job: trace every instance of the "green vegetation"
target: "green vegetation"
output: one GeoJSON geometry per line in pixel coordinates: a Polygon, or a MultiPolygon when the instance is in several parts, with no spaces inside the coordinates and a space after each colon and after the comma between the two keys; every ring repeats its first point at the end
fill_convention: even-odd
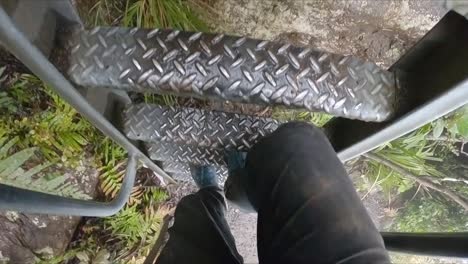
{"type": "MultiPolygon", "coordinates": [[[[83,263],[96,263],[96,258],[110,260],[114,263],[134,263],[141,262],[149,252],[151,246],[156,240],[163,217],[167,214],[168,209],[159,207],[161,203],[169,197],[165,191],[155,186],[138,186],[133,189],[130,200],[124,209],[115,216],[95,221],[85,226],[84,230],[89,230],[81,240],[75,241],[71,249],[77,253],[70,258],[78,259],[83,263]]],[[[99,0],[87,2],[93,3],[89,11],[84,10],[87,15],[89,24],[95,25],[118,25],[132,27],[163,28],[171,28],[196,31],[205,31],[209,28],[199,19],[191,9],[188,1],[176,0],[136,0],[118,1],[99,0]]],[[[102,162],[100,180],[100,188],[105,199],[113,199],[120,188],[126,163],[124,150],[108,139],[104,139],[97,145],[95,153],[99,156],[102,162]]],[[[178,100],[175,96],[166,95],[144,94],[144,102],[171,105],[178,104],[178,100]]],[[[148,179],[138,179],[146,183],[148,179]]]]}
{"type": "Polygon", "coordinates": [[[468,211],[467,191],[468,189],[467,168],[451,161],[461,154],[460,147],[464,141],[468,139],[468,135],[466,129],[468,125],[468,105],[458,110],[421,128],[383,146],[374,151],[375,156],[367,154],[368,162],[368,169],[366,173],[370,181],[380,186],[388,198],[390,204],[394,198],[407,192],[414,192],[411,199],[399,211],[391,229],[411,232],[466,231],[468,227],[467,217],[468,211]]]}
{"type": "Polygon", "coordinates": [[[64,196],[82,199],[90,199],[90,197],[78,188],[72,184],[66,176],[49,173],[43,175],[39,175],[52,165],[50,162],[36,165],[38,161],[34,159],[34,154],[37,150],[37,148],[28,148],[12,153],[10,152],[18,142],[18,138],[16,137],[8,141],[6,137],[0,137],[0,182],[4,184],[21,188],[64,196]],[[33,164],[33,165],[26,166],[27,161],[33,164]],[[23,167],[28,167],[27,169],[23,169],[23,167]]]}
{"type": "Polygon", "coordinates": [[[66,168],[76,168],[82,161],[86,147],[94,140],[96,131],[87,121],[82,119],[74,109],[62,100],[37,78],[30,75],[25,74],[12,77],[0,94],[0,109],[3,113],[0,117],[0,142],[8,142],[3,145],[0,157],[5,165],[11,166],[2,172],[1,182],[14,186],[79,198],[91,198],[70,183],[68,178],[56,173],[63,174],[66,168]]]}
{"type": "MultiPolygon", "coordinates": [[[[102,200],[110,200],[115,197],[122,183],[126,165],[126,151],[104,136],[48,87],[34,76],[24,74],[10,77],[0,93],[0,109],[4,114],[0,118],[0,182],[24,188],[31,186],[35,190],[80,198],[90,198],[64,176],[48,173],[48,171],[61,171],[78,168],[85,157],[89,158],[100,171],[98,194],[102,200]]],[[[160,205],[169,198],[167,192],[155,185],[152,173],[140,172],[137,177],[138,185],[134,187],[131,197],[124,209],[115,216],[101,219],[87,219],[85,224],[77,229],[78,236],[65,253],[52,259],[43,259],[39,263],[66,263],[70,261],[84,263],[140,263],[145,257],[158,236],[162,219],[170,210],[160,205]]],[[[121,1],[99,0],[81,0],[80,6],[88,25],[116,25],[146,27],[172,28],[188,30],[206,31],[207,27],[192,11],[188,1],[176,0],[133,0],[121,1]]],[[[170,105],[178,104],[178,98],[168,95],[162,96],[149,94],[144,96],[144,101],[170,105]]],[[[0,69],[0,81],[4,83],[5,79],[1,77],[2,69],[0,69]]]]}
{"type": "Polygon", "coordinates": [[[111,217],[100,219],[90,219],[81,229],[81,238],[72,242],[71,246],[64,255],[56,257],[58,259],[73,260],[78,260],[82,263],[142,263],[159,235],[159,231],[164,217],[169,212],[167,208],[158,206],[162,202],[168,197],[164,192],[159,191],[160,195],[157,200],[144,200],[141,204],[135,205],[128,205],[116,215],[111,217]]]}
{"type": "Polygon", "coordinates": [[[275,107],[273,110],[272,117],[279,120],[288,121],[302,121],[312,123],[319,127],[322,127],[329,121],[334,117],[325,113],[317,112],[312,112],[296,110],[286,109],[282,107],[275,107]]]}
{"type": "Polygon", "coordinates": [[[22,148],[33,147],[38,147],[41,153],[48,161],[55,162],[59,161],[70,167],[75,167],[79,162],[85,146],[92,142],[90,136],[96,133],[94,127],[90,125],[87,121],[79,117],[75,109],[66,103],[48,87],[35,77],[30,75],[25,74],[18,76],[16,80],[13,80],[12,85],[0,94],[1,102],[0,109],[5,112],[0,118],[0,134],[7,135],[11,138],[18,137],[18,147],[22,148]]]}
{"type": "Polygon", "coordinates": [[[158,28],[170,28],[191,31],[207,31],[208,29],[207,25],[201,20],[198,17],[192,10],[186,1],[180,0],[145,0],[131,1],[127,0],[125,14],[123,17],[123,25],[129,27],[158,28]]]}
{"type": "Polygon", "coordinates": [[[459,232],[466,231],[468,222],[466,219],[466,212],[462,209],[456,206],[451,206],[450,202],[442,197],[436,196],[431,198],[423,197],[409,203],[407,207],[398,215],[395,224],[394,229],[403,232],[459,232]]]}
{"type": "Polygon", "coordinates": [[[454,139],[463,139],[468,140],[468,106],[465,106],[460,109],[456,111],[452,114],[445,117],[441,118],[434,122],[433,135],[434,139],[441,139],[445,131],[449,138],[454,139]]]}
{"type": "MultiPolygon", "coordinates": [[[[439,177],[444,176],[436,169],[434,164],[428,161],[440,162],[442,159],[435,156],[435,152],[438,142],[430,141],[427,140],[427,135],[431,133],[432,126],[429,124],[407,135],[382,146],[375,151],[379,155],[384,157],[389,160],[418,175],[427,175],[439,177]]],[[[414,182],[406,179],[390,168],[379,162],[375,161],[369,161],[369,175],[372,181],[378,181],[386,194],[396,193],[402,193],[413,187],[414,182]]]]}
{"type": "MultiPolygon", "coordinates": [[[[121,185],[126,164],[126,151],[99,132],[49,88],[34,76],[24,74],[11,77],[0,94],[0,131],[0,181],[15,186],[32,188],[40,191],[81,198],[90,198],[70,183],[65,176],[49,173],[52,169],[60,171],[64,168],[76,168],[85,156],[92,157],[100,172],[99,193],[101,199],[110,200],[115,197],[121,185]]],[[[467,212],[449,196],[405,174],[414,175],[445,190],[449,190],[465,201],[468,194],[468,186],[463,182],[443,181],[448,177],[460,181],[467,180],[459,175],[467,175],[468,168],[452,168],[447,160],[460,153],[459,146],[461,142],[468,139],[468,106],[387,144],[374,151],[375,155],[390,162],[407,173],[402,173],[383,163],[368,157],[366,174],[372,182],[379,186],[390,200],[400,195],[413,191],[414,195],[405,204],[403,209],[399,210],[392,228],[396,230],[413,232],[428,231],[467,231],[466,217],[467,212]]],[[[151,176],[143,173],[137,179],[140,184],[134,188],[128,204],[117,216],[101,219],[89,219],[79,228],[78,235],[65,254],[52,259],[44,260],[40,263],[66,263],[70,261],[82,263],[141,263],[158,236],[163,217],[170,210],[160,205],[168,198],[167,192],[151,183],[151,176]]],[[[109,25],[168,28],[198,31],[207,31],[209,27],[194,13],[208,10],[201,1],[189,0],[81,0],[79,6],[83,17],[88,26],[109,25]]],[[[332,117],[326,114],[274,108],[272,117],[283,120],[301,120],[324,126],[332,117]]],[[[175,96],[147,94],[143,97],[144,102],[171,105],[179,104],[175,96]]],[[[3,71],[0,67],[0,83],[4,82],[3,71]]]]}
{"type": "MultiPolygon", "coordinates": [[[[126,151],[104,136],[84,119],[69,105],[33,75],[16,75],[0,94],[0,108],[4,114],[0,118],[0,182],[17,187],[82,199],[92,199],[61,172],[77,168],[87,156],[100,171],[100,191],[102,199],[109,200],[115,197],[121,185],[126,164],[126,151]]],[[[90,262],[105,257],[127,264],[134,259],[144,258],[158,235],[158,228],[168,209],[160,208],[160,204],[168,198],[166,191],[154,185],[147,186],[135,186],[128,205],[115,217],[96,220],[89,226],[85,225],[82,229],[91,231],[84,231],[83,238],[79,240],[63,255],[50,260],[43,260],[42,263],[62,263],[67,260],[88,258],[90,262]],[[128,255],[130,248],[133,253],[128,255]]],[[[140,175],[141,182],[150,182],[140,175]]]]}

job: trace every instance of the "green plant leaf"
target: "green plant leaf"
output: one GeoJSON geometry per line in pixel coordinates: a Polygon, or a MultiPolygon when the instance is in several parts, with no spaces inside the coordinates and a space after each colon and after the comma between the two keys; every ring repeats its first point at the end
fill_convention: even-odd
{"type": "Polygon", "coordinates": [[[81,252],[76,253],[76,258],[81,261],[79,262],[85,263],[89,263],[90,259],[88,253],[84,251],[79,251],[81,252]]]}
{"type": "Polygon", "coordinates": [[[468,139],[468,111],[466,110],[465,110],[462,117],[458,119],[456,124],[458,131],[458,132],[463,138],[468,139]]]}
{"type": "MultiPolygon", "coordinates": [[[[18,142],[19,138],[17,136],[9,141],[4,145],[0,148],[0,158],[1,158],[5,157],[12,146],[18,142]]],[[[0,144],[1,145],[3,144],[3,140],[0,144]]],[[[6,141],[6,138],[5,139],[6,141]]]]}
{"type": "Polygon", "coordinates": [[[432,130],[433,136],[433,137],[437,139],[438,138],[441,136],[444,130],[446,124],[442,118],[439,118],[435,123],[433,127],[433,132],[432,130]]]}
{"type": "Polygon", "coordinates": [[[17,170],[23,164],[30,158],[34,155],[34,150],[35,152],[36,148],[29,148],[16,153],[9,157],[1,161],[0,162],[0,176],[4,176],[5,177],[17,170]]]}

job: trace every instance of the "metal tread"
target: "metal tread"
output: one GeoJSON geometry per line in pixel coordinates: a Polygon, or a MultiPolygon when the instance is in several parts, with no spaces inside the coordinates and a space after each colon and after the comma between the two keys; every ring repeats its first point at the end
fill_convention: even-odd
{"type": "Polygon", "coordinates": [[[178,172],[174,172],[176,173],[169,173],[172,178],[177,181],[188,182],[193,182],[193,179],[191,178],[191,174],[189,174],[178,172]]]}
{"type": "Polygon", "coordinates": [[[186,145],[170,143],[160,142],[146,142],[145,145],[148,151],[149,155],[152,160],[165,161],[171,161],[179,163],[185,163],[197,165],[211,165],[226,166],[225,162],[223,158],[223,149],[215,149],[186,145]]]}
{"type": "Polygon", "coordinates": [[[164,161],[166,162],[162,162],[161,166],[163,170],[169,173],[185,172],[184,173],[190,172],[190,164],[171,161],[164,161]]]}
{"type": "Polygon", "coordinates": [[[393,114],[396,100],[396,89],[394,74],[383,70],[373,63],[364,61],[355,57],[338,55],[281,43],[215,34],[185,32],[168,30],[108,27],[100,27],[89,30],[75,30],[61,41],[64,54],[68,54],[68,66],[64,70],[75,84],[88,87],[118,88],[130,91],[162,93],[240,102],[273,105],[283,105],[296,108],[303,108],[313,111],[323,111],[336,116],[367,121],[385,121],[393,114]]]}
{"type": "Polygon", "coordinates": [[[228,149],[236,149],[242,151],[247,150],[262,137],[274,131],[279,126],[280,122],[273,119],[223,112],[189,108],[177,108],[157,105],[141,104],[136,104],[127,106],[124,112],[124,129],[126,134],[130,139],[148,142],[169,142],[176,145],[191,145],[206,148],[225,150],[228,149]]]}

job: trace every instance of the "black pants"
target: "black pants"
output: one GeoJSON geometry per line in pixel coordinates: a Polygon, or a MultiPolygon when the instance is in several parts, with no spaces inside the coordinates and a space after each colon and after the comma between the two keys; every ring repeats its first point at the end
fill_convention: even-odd
{"type": "MultiPolygon", "coordinates": [[[[256,144],[247,155],[246,169],[247,175],[242,181],[248,199],[258,214],[257,235],[258,253],[260,263],[390,263],[381,237],[362,204],[342,164],[325,136],[319,129],[304,123],[290,123],[282,126],[276,131],[256,144]]],[[[194,194],[188,196],[181,200],[176,210],[174,226],[169,230],[170,238],[157,263],[162,264],[173,263],[177,264],[194,263],[212,264],[227,263],[244,263],[236,249],[234,239],[224,217],[226,207],[222,191],[216,188],[205,188],[194,194]]]]}

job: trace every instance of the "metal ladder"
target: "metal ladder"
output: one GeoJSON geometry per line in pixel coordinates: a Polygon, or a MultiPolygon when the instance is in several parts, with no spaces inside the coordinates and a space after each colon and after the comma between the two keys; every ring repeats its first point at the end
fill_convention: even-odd
{"type": "MultiPolygon", "coordinates": [[[[468,20],[452,10],[415,46],[387,71],[372,63],[355,57],[332,54],[282,43],[216,34],[170,30],[109,27],[84,29],[70,1],[4,1],[0,13],[0,43],[98,128],[128,151],[130,157],[122,189],[116,199],[108,203],[83,201],[34,192],[0,184],[0,209],[39,213],[96,216],[112,215],[123,207],[129,196],[133,185],[138,160],[154,171],[165,182],[190,181],[190,166],[214,164],[222,181],[227,177],[226,167],[222,155],[227,148],[246,152],[259,138],[275,130],[282,123],[274,119],[209,110],[134,103],[127,94],[147,92],[262,105],[280,105],[285,107],[325,112],[336,117],[323,128],[341,160],[345,162],[415,129],[467,103],[468,99],[468,20]],[[34,10],[39,14],[31,20],[23,21],[24,12],[34,10]]],[[[395,234],[388,234],[387,239],[393,239],[395,234]]],[[[405,235],[397,235],[400,240],[405,235]]]]}
{"type": "MultiPolygon", "coordinates": [[[[255,104],[276,105],[326,112],[336,116],[375,122],[383,121],[390,118],[394,112],[397,91],[394,74],[379,68],[374,63],[363,61],[355,57],[324,53],[308,48],[300,48],[285,44],[219,34],[210,34],[169,30],[107,27],[88,30],[76,29],[62,36],[57,48],[66,56],[67,65],[63,70],[74,84],[91,89],[116,89],[128,92],[149,92],[255,104]]],[[[172,108],[160,106],[130,104],[125,106],[123,127],[128,138],[144,142],[151,159],[162,162],[163,169],[180,179],[190,180],[189,165],[216,164],[223,177],[227,175],[221,152],[230,148],[246,151],[261,137],[276,129],[280,122],[270,119],[212,111],[183,108],[172,108]]]]}
{"type": "MultiPolygon", "coordinates": [[[[268,118],[199,109],[133,103],[128,93],[157,93],[224,101],[321,111],[336,116],[324,129],[342,161],[346,161],[416,128],[466,103],[468,98],[464,81],[468,75],[468,69],[457,65],[465,62],[468,24],[464,17],[452,11],[411,50],[387,71],[370,62],[355,57],[327,53],[315,50],[311,47],[298,47],[283,43],[217,34],[171,30],[110,27],[84,29],[70,1],[14,1],[4,0],[1,12],[1,40],[4,46],[76,108],[82,114],[105,133],[127,149],[130,155],[140,160],[167,182],[178,180],[189,181],[189,166],[214,164],[223,178],[227,175],[222,153],[227,149],[246,151],[261,137],[275,130],[282,122],[268,118]],[[37,23],[22,20],[24,11],[38,11],[37,23]]],[[[51,206],[50,202],[43,208],[22,208],[42,212],[51,206]]],[[[62,213],[92,214],[81,210],[62,213]]],[[[60,213],[55,209],[50,209],[50,213],[60,213]]],[[[9,207],[2,201],[2,207],[9,207]]]]}

